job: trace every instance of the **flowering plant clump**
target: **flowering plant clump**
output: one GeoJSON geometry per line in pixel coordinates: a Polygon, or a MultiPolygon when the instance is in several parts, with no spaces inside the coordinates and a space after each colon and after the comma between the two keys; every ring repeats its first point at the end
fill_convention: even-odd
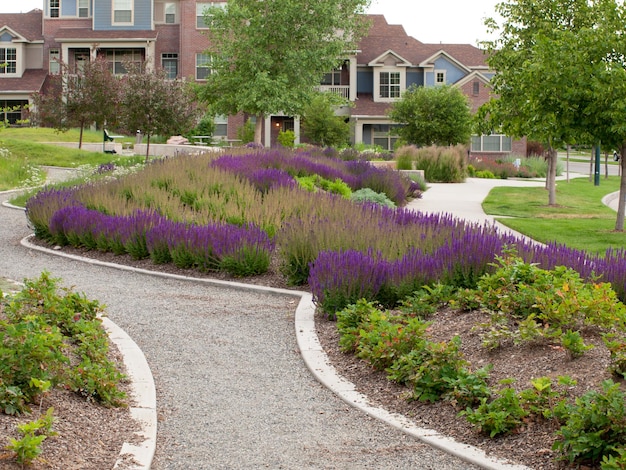
{"type": "Polygon", "coordinates": [[[482,275],[493,271],[494,257],[501,255],[505,246],[514,247],[518,256],[528,263],[536,263],[543,269],[565,266],[579,272],[582,279],[609,282],[621,299],[626,298],[626,250],[610,250],[605,256],[593,255],[554,244],[540,245],[500,232],[492,225],[469,224],[445,214],[427,215],[404,208],[386,207],[370,202],[354,203],[329,191],[306,192],[295,181],[311,178],[349,186],[353,190],[367,188],[394,201],[405,202],[412,184],[397,171],[386,168],[376,168],[364,160],[341,160],[333,158],[331,152],[308,148],[294,150],[276,149],[259,151],[246,149],[228,155],[210,156],[181,156],[147,165],[141,171],[66,189],[45,189],[29,200],[26,207],[28,220],[38,237],[57,244],[73,243],[92,249],[130,254],[137,258],[150,258],[157,263],[173,262],[178,265],[203,270],[226,270],[237,276],[257,274],[268,269],[270,257],[274,254],[288,283],[298,285],[309,283],[314,297],[322,309],[331,312],[352,302],[359,296],[391,306],[424,285],[441,282],[460,287],[474,288],[482,275]]]}

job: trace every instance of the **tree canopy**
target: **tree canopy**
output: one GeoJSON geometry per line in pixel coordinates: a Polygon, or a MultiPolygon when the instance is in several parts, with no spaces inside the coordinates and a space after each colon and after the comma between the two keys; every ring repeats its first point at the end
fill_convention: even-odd
{"type": "Polygon", "coordinates": [[[349,143],[350,135],[350,125],[340,116],[335,115],[334,108],[338,103],[333,99],[334,95],[330,93],[319,93],[313,98],[309,104],[305,106],[302,115],[303,133],[314,145],[341,147],[349,143]]]}
{"type": "MultiPolygon", "coordinates": [[[[480,113],[492,127],[496,127],[513,136],[524,136],[544,143],[550,151],[551,170],[548,177],[549,203],[556,204],[555,173],[557,147],[572,143],[595,144],[601,141],[605,149],[619,148],[622,155],[626,155],[626,121],[623,116],[626,105],[626,38],[623,33],[626,16],[624,3],[613,0],[510,0],[497,5],[497,10],[504,20],[498,40],[483,43],[490,55],[487,62],[497,73],[491,81],[495,98],[481,108],[480,113]]],[[[625,163],[621,158],[622,172],[621,194],[616,229],[623,231],[626,187],[625,163]]],[[[487,20],[492,31],[498,30],[498,25],[492,20],[487,20]]]]}
{"type": "Polygon", "coordinates": [[[80,128],[79,147],[82,148],[82,138],[84,127],[94,124],[101,127],[107,122],[113,124],[117,117],[120,94],[120,85],[111,72],[110,64],[103,59],[99,58],[86,64],[80,69],[71,70],[66,64],[61,64],[61,73],[53,76],[49,83],[45,94],[38,94],[35,98],[35,115],[38,123],[63,131],[75,126],[80,128]]]}
{"type": "Polygon", "coordinates": [[[164,71],[147,71],[129,64],[127,67],[129,72],[123,79],[123,91],[121,103],[121,123],[130,132],[139,129],[147,138],[146,159],[149,155],[150,137],[156,134],[165,135],[174,135],[183,133],[193,128],[199,116],[199,110],[196,104],[196,97],[191,84],[181,80],[169,80],[166,76],[164,71]]]}
{"type": "Polygon", "coordinates": [[[420,146],[438,145],[445,146],[469,142],[471,131],[471,114],[467,97],[457,88],[446,85],[432,87],[420,87],[412,86],[403,94],[402,99],[394,104],[389,112],[389,116],[394,122],[404,125],[398,131],[403,140],[408,144],[414,144],[420,146]]]}
{"type": "Polygon", "coordinates": [[[260,144],[262,119],[265,115],[280,113],[299,115],[324,74],[339,66],[344,56],[355,49],[366,28],[364,13],[370,0],[326,0],[322,1],[296,0],[231,0],[223,7],[211,7],[205,11],[205,22],[208,26],[210,64],[211,72],[208,77],[202,95],[216,113],[233,115],[241,112],[257,116],[255,141],[260,144]]]}

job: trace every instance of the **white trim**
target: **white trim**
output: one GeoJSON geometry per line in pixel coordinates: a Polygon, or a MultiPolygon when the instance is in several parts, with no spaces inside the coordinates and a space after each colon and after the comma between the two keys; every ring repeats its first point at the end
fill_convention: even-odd
{"type": "Polygon", "coordinates": [[[435,86],[439,86],[444,85],[447,83],[447,71],[444,69],[435,69],[434,71],[434,75],[433,82],[435,86]],[[442,75],[442,81],[438,81],[438,75],[442,75]]]}
{"type": "Polygon", "coordinates": [[[434,68],[434,62],[439,58],[443,56],[465,72],[470,74],[472,71],[469,67],[465,65],[456,59],[444,50],[439,51],[423,61],[419,65],[419,67],[428,68],[434,68]]]}
{"type": "Polygon", "coordinates": [[[385,59],[390,55],[392,55],[402,63],[395,66],[400,67],[409,67],[413,64],[392,50],[388,50],[380,55],[370,62],[369,62],[368,66],[373,67],[379,67],[384,66],[385,59]]]}
{"type": "Polygon", "coordinates": [[[134,25],[134,12],[135,0],[111,0],[111,25],[134,25]],[[127,10],[123,10],[120,8],[116,8],[116,2],[121,1],[126,1],[130,2],[130,21],[115,21],[115,11],[129,11],[127,10]]]}
{"type": "Polygon", "coordinates": [[[406,70],[395,67],[378,67],[374,69],[374,95],[373,93],[374,102],[394,102],[399,100],[406,89],[406,70]],[[395,74],[399,74],[399,97],[381,97],[381,82],[380,78],[382,73],[395,74]]]}

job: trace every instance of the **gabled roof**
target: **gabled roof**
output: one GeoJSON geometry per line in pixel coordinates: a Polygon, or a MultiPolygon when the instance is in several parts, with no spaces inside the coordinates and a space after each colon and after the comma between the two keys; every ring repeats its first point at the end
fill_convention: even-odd
{"type": "Polygon", "coordinates": [[[457,87],[461,87],[467,83],[471,81],[478,80],[486,85],[490,85],[490,79],[481,72],[479,71],[474,71],[469,74],[454,84],[457,87]]]}
{"type": "Polygon", "coordinates": [[[367,35],[360,42],[357,57],[357,64],[366,65],[371,63],[385,53],[391,51],[396,55],[416,66],[443,52],[450,58],[467,69],[487,69],[486,55],[481,49],[469,44],[425,44],[408,35],[401,25],[389,25],[383,15],[366,15],[372,24],[367,35]]]}
{"type": "Polygon", "coordinates": [[[385,59],[390,56],[394,56],[399,64],[399,65],[404,66],[409,66],[412,64],[401,56],[392,50],[388,50],[373,60],[367,65],[371,66],[375,66],[384,65],[385,59]]]}
{"type": "Polygon", "coordinates": [[[34,9],[26,13],[0,13],[0,31],[6,30],[24,40],[28,42],[36,42],[43,41],[43,12],[39,9],[34,9]]]}
{"type": "Polygon", "coordinates": [[[0,78],[0,94],[14,93],[17,94],[31,94],[40,91],[47,76],[47,71],[42,69],[27,69],[21,78],[13,77],[4,77],[0,78]]]}
{"type": "Polygon", "coordinates": [[[434,66],[436,60],[441,57],[445,57],[448,61],[452,63],[467,73],[471,70],[464,64],[459,61],[444,50],[441,49],[423,61],[418,65],[421,67],[425,67],[425,68],[434,66]]]}

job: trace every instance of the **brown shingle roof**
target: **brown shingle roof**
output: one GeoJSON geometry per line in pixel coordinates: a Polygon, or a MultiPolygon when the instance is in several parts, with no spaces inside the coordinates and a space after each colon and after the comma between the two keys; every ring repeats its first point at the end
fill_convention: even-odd
{"type": "Polygon", "coordinates": [[[386,116],[386,112],[390,107],[392,103],[378,102],[374,102],[371,94],[359,94],[358,99],[354,102],[354,106],[351,110],[351,116],[368,116],[372,117],[377,116],[386,116]]]}
{"type": "Polygon", "coordinates": [[[42,41],[43,39],[42,25],[43,19],[43,12],[39,9],[34,9],[26,13],[4,13],[0,14],[0,29],[6,26],[22,36],[29,41],[42,41]]]}
{"type": "Polygon", "coordinates": [[[484,52],[470,44],[425,44],[408,35],[401,25],[389,25],[383,15],[367,15],[371,23],[370,29],[367,36],[362,39],[359,45],[360,52],[357,56],[357,64],[366,65],[387,51],[392,50],[413,64],[417,65],[442,50],[464,65],[470,67],[477,67],[486,65],[484,52]]]}
{"type": "Polygon", "coordinates": [[[42,87],[47,76],[47,71],[40,69],[27,69],[21,78],[0,78],[0,94],[13,93],[33,93],[41,90],[42,87]]]}

